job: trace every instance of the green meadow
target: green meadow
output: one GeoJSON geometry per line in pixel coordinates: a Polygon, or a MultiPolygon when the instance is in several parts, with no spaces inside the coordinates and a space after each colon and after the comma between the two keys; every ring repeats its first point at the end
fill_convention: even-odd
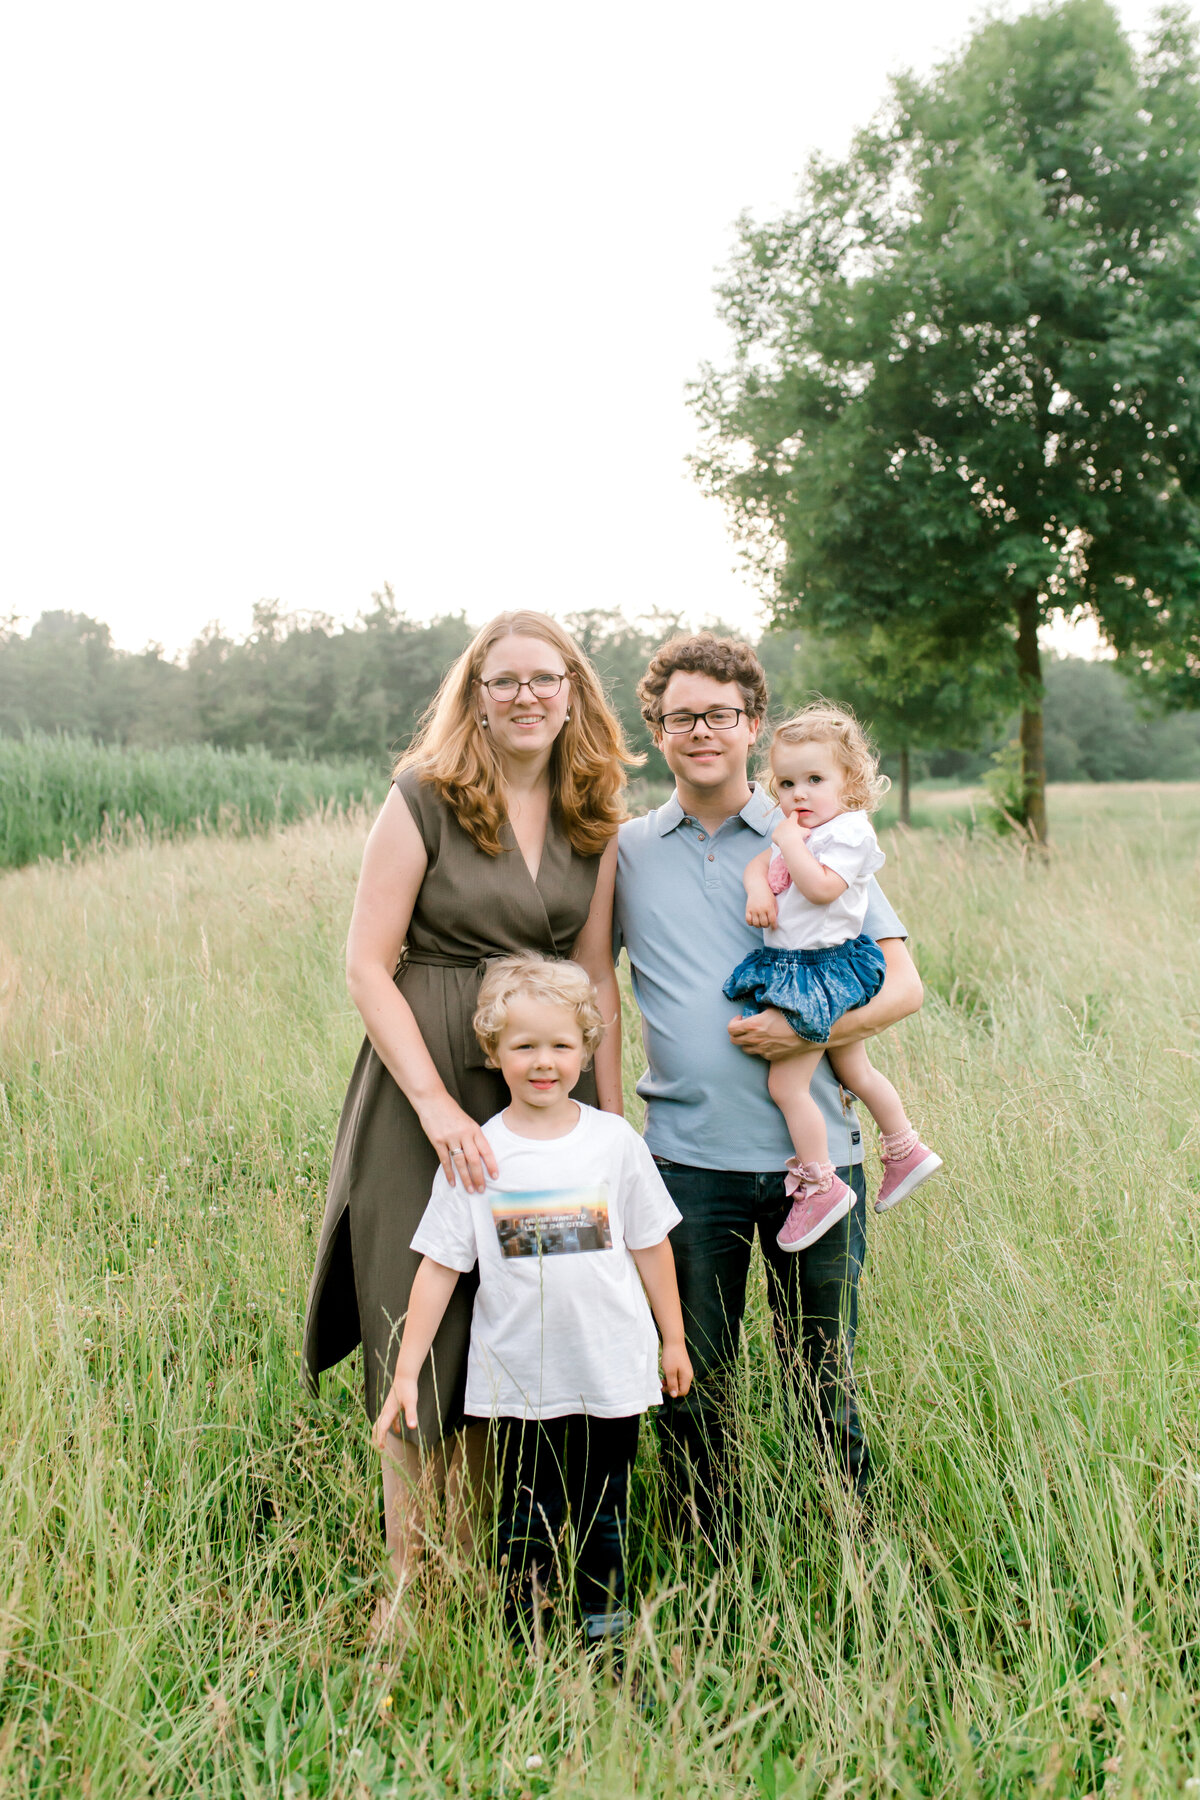
{"type": "MultiPolygon", "coordinates": [[[[629,1548],[638,1615],[622,1674],[590,1665],[566,1633],[534,1665],[505,1641],[494,1583],[433,1534],[423,1579],[420,1639],[397,1658],[365,1642],[382,1563],[376,1476],[352,1362],[311,1402],[298,1386],[300,1324],[337,1112],[360,1032],[341,979],[342,947],[368,814],[328,814],[256,834],[155,841],[151,833],[0,877],[0,1796],[460,1796],[1049,1797],[1185,1795],[1200,1782],[1200,784],[1052,789],[1053,852],[1044,860],[984,830],[971,793],[921,792],[917,810],[932,829],[885,832],[884,886],[908,923],[927,991],[924,1012],[879,1043],[879,1054],[947,1165],[942,1179],[871,1227],[857,1368],[878,1475],[873,1527],[861,1532],[779,1383],[758,1287],[739,1382],[745,1542],[720,1575],[678,1547],[663,1517],[652,1431],[644,1434],[629,1548]]],[[[641,1045],[627,1007],[627,1069],[632,1087],[641,1045]]]]}
{"type": "Polygon", "coordinates": [[[0,736],[0,868],[16,868],[41,858],[75,854],[94,843],[127,843],[140,836],[158,839],[200,832],[238,834],[286,824],[314,812],[340,809],[386,792],[385,772],[365,759],[337,762],[276,758],[261,750],[226,750],[202,743],[161,748],[108,745],[71,735],[30,732],[21,737],[0,736]]]}

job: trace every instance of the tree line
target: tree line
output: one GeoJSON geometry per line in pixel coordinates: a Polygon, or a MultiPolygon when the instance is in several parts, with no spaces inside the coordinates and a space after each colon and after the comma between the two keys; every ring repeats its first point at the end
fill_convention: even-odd
{"type": "MultiPolygon", "coordinates": [[[[47,612],[24,635],[11,628],[0,634],[0,733],[61,732],[107,744],[152,747],[198,744],[325,761],[364,759],[384,771],[390,756],[408,742],[442,677],[475,628],[462,614],[417,623],[404,615],[386,588],[354,623],[345,627],[324,615],[289,615],[270,602],[256,607],[251,631],[239,640],[211,626],[176,660],[154,647],[135,654],[114,647],[108,626],[81,613],[47,612]]],[[[777,718],[819,694],[854,708],[873,731],[904,803],[907,780],[933,777],[976,781],[1015,733],[1017,718],[1003,684],[980,697],[971,672],[932,668],[925,686],[936,686],[936,705],[888,680],[888,636],[881,630],[850,645],[794,630],[769,631],[758,639],[777,718]]],[[[1200,779],[1200,713],[1149,716],[1139,693],[1115,664],[1064,657],[1046,663],[1045,756],[1049,780],[1200,779]]],[[[615,611],[572,614],[566,622],[598,669],[633,747],[647,756],[643,779],[670,780],[640,715],[635,686],[654,650],[681,622],[669,614],[631,622],[615,611]]]]}

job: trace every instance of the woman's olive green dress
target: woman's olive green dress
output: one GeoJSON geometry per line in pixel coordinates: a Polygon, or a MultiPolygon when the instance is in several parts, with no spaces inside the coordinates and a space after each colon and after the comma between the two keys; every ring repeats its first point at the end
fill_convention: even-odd
{"type": "MultiPolygon", "coordinates": [[[[488,1068],[471,1026],[480,981],[489,959],[523,950],[568,958],[589,912],[601,857],[576,854],[556,816],[551,816],[536,883],[507,824],[503,829],[504,852],[493,858],[478,849],[451,809],[412,769],[395,782],[420,831],[428,861],[396,977],[448,1093],[480,1124],[507,1105],[507,1091],[497,1071],[488,1068]]],[[[412,1108],[366,1039],[359,1053],[344,1104],[333,1154],[327,1202],[307,1308],[303,1356],[308,1384],[315,1393],[322,1373],[363,1342],[367,1416],[376,1418],[390,1383],[413,1278],[420,1259],[409,1246],[429,1197],[438,1159],[412,1108]]],[[[420,1380],[417,1433],[404,1434],[433,1442],[461,1425],[471,1311],[477,1278],[461,1276],[420,1380]]],[[[595,1105],[594,1078],[586,1072],[574,1094],[595,1105]]]]}

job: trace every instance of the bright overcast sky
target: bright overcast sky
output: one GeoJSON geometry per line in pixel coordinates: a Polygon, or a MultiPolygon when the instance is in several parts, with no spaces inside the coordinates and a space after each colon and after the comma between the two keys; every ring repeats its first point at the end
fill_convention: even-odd
{"type": "MultiPolygon", "coordinates": [[[[350,619],[386,581],[414,617],[461,609],[477,620],[502,607],[672,609],[754,625],[758,600],[739,576],[720,510],[700,496],[683,467],[696,436],[683,391],[703,359],[725,354],[711,290],[742,208],[766,217],[787,205],[810,150],[839,151],[882,100],[890,71],[927,68],[963,37],[978,9],[962,0],[635,0],[355,4],[89,3],[12,6],[0,45],[5,372],[0,383],[0,617],[68,607],[107,620],[119,645],[181,647],[211,618],[241,633],[258,598],[350,619]]],[[[1119,0],[1121,18],[1135,31],[1151,19],[1151,0],[1119,0]]]]}

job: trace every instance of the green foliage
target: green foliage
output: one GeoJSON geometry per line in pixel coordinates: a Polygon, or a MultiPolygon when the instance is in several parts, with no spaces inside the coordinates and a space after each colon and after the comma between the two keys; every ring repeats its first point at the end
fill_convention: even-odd
{"type": "Polygon", "coordinates": [[[424,626],[401,614],[387,588],[354,628],[340,629],[326,616],[296,618],[265,602],[255,608],[253,630],[244,642],[233,642],[213,628],[196,642],[188,653],[186,672],[193,695],[197,736],[234,748],[258,743],[279,753],[380,756],[407,743],[445,672],[470,639],[471,628],[461,615],[438,618],[424,626]]]}
{"type": "Polygon", "coordinates": [[[256,605],[251,633],[238,642],[213,625],[201,635],[180,662],[168,661],[156,646],[136,656],[113,649],[108,627],[83,615],[60,612],[43,615],[24,638],[11,629],[0,634],[0,733],[65,730],[113,743],[162,745],[205,742],[229,749],[265,748],[271,755],[379,759],[407,743],[447,668],[468,641],[472,629],[461,616],[442,617],[422,626],[404,617],[387,588],[354,626],[342,629],[325,615],[288,615],[268,601],[256,605]]]}
{"type": "Polygon", "coordinates": [[[706,437],[697,475],[723,501],[780,620],[840,633],[915,623],[998,664],[1019,637],[1025,714],[1039,706],[1035,625],[1057,608],[1090,613],[1115,647],[1154,671],[1192,669],[1200,643],[1200,418],[1190,400],[1200,373],[1200,116],[1192,30],[1177,12],[1164,15],[1139,66],[1106,0],[1060,0],[1015,19],[991,19],[928,81],[899,81],[888,114],[860,135],[843,163],[813,162],[796,211],[765,227],[746,222],[722,299],[736,350],[728,371],[707,370],[694,398],[706,437]]]}
{"type": "Polygon", "coordinates": [[[677,615],[657,614],[646,620],[630,621],[619,613],[596,609],[568,615],[565,623],[596,668],[612,704],[620,718],[630,747],[647,757],[637,776],[638,781],[674,783],[643,719],[636,693],[637,684],[657,647],[683,627],[677,615]]]}
{"type": "Polygon", "coordinates": [[[796,631],[767,633],[757,648],[769,675],[774,717],[800,708],[817,694],[853,710],[886,755],[906,748],[975,747],[993,723],[1004,717],[1016,699],[1015,684],[1007,667],[998,668],[971,645],[942,642],[919,622],[906,627],[875,624],[836,637],[796,631]]]}
{"type": "Polygon", "coordinates": [[[989,802],[989,822],[1003,836],[1023,826],[1024,786],[1021,746],[1019,740],[1014,739],[1001,746],[992,756],[990,765],[984,776],[984,786],[989,802]]]}
{"type": "Polygon", "coordinates": [[[145,831],[153,836],[182,834],[204,829],[238,833],[286,823],[318,810],[342,808],[365,799],[382,799],[388,777],[378,764],[280,761],[260,750],[233,752],[199,744],[154,750],[100,745],[83,738],[29,732],[21,739],[0,737],[0,790],[5,795],[0,817],[0,867],[11,867],[145,831]]]}
{"type": "MultiPolygon", "coordinates": [[[[241,644],[209,634],[177,665],[153,649],[136,657],[113,651],[107,627],[82,615],[45,614],[26,638],[0,635],[0,718],[12,733],[66,734],[70,743],[21,753],[0,733],[0,763],[11,783],[0,825],[0,859],[52,853],[138,818],[175,832],[193,818],[256,821],[283,816],[381,788],[391,750],[405,743],[470,627],[458,618],[417,626],[399,616],[386,593],[372,614],[341,630],[259,608],[253,633],[241,644]],[[229,749],[274,740],[282,749],[223,760],[204,755],[193,734],[204,728],[229,749]],[[90,756],[80,734],[84,725],[94,740],[127,747],[129,757],[90,756]],[[165,762],[150,753],[151,744],[175,749],[165,762]]],[[[874,733],[893,775],[899,751],[910,749],[913,774],[979,778],[996,746],[1011,735],[1016,692],[1010,666],[994,667],[983,645],[943,640],[920,625],[869,625],[839,637],[797,629],[768,631],[759,642],[777,719],[818,692],[852,707],[874,733]]],[[[1151,717],[1117,665],[1051,657],[1046,664],[1046,764],[1052,781],[1200,777],[1200,714],[1151,717]]],[[[655,649],[681,625],[676,615],[629,621],[617,613],[594,610],[567,620],[601,677],[633,747],[648,755],[630,790],[634,807],[658,803],[672,780],[641,717],[635,686],[655,649]]]]}
{"type": "MultiPolygon", "coordinates": [[[[1200,714],[1194,711],[1163,714],[1148,707],[1142,685],[1123,671],[1121,663],[1050,655],[1045,661],[1045,753],[1049,782],[1179,781],[1200,779],[1200,714]]],[[[985,774],[991,757],[1014,737],[1018,722],[1013,714],[1004,718],[1000,732],[985,734],[978,749],[959,752],[942,750],[918,759],[917,774],[975,780],[985,774]]],[[[1009,806],[1020,797],[1014,787],[1005,803],[1009,806]]]]}
{"type": "Polygon", "coordinates": [[[1175,713],[1166,717],[1147,711],[1139,683],[1131,683],[1115,664],[1063,658],[1049,662],[1046,669],[1046,754],[1048,778],[1054,781],[1094,780],[1193,779],[1200,777],[1200,719],[1194,711],[1175,713]]]}

